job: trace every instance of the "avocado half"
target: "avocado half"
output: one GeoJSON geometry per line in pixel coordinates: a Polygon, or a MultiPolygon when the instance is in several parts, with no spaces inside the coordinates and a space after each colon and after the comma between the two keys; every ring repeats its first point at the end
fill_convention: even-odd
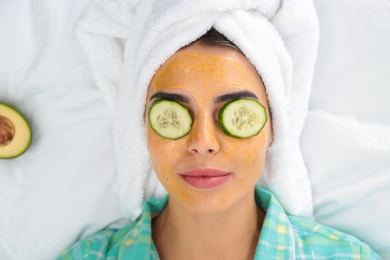
{"type": "Polygon", "coordinates": [[[31,143],[32,138],[32,134],[31,129],[29,124],[22,114],[14,108],[9,105],[0,102],[0,159],[8,159],[17,157],[23,154],[27,150],[31,143]]]}

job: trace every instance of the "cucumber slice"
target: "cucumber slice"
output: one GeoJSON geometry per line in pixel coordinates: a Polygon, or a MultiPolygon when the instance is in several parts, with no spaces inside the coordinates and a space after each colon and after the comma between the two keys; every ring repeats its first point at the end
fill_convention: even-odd
{"type": "Polygon", "coordinates": [[[260,103],[256,100],[252,99],[241,98],[241,99],[232,100],[225,104],[219,111],[218,118],[220,126],[224,133],[232,137],[239,138],[239,139],[248,138],[256,135],[260,133],[267,121],[267,116],[265,107],[260,103]]]}
{"type": "Polygon", "coordinates": [[[193,120],[187,108],[175,101],[169,100],[161,99],[153,102],[150,107],[148,112],[148,116],[150,125],[155,132],[164,138],[175,140],[180,138],[188,134],[191,130],[193,120]]]}

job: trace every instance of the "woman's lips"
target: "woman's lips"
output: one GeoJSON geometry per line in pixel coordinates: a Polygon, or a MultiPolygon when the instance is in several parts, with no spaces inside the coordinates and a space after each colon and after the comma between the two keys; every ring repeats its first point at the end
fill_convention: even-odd
{"type": "Polygon", "coordinates": [[[230,176],[230,173],[212,169],[195,169],[180,174],[184,181],[194,187],[203,189],[212,188],[216,187],[222,184],[226,181],[227,181],[230,176]]]}

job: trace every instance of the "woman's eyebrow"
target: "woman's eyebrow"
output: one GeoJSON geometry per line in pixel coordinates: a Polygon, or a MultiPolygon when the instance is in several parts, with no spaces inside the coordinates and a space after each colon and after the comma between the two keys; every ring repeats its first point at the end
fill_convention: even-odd
{"type": "Polygon", "coordinates": [[[163,92],[159,91],[160,92],[157,92],[150,97],[150,101],[154,99],[164,99],[171,100],[184,103],[189,103],[189,99],[186,97],[180,94],[176,94],[163,92]]]}
{"type": "Polygon", "coordinates": [[[253,92],[249,91],[242,91],[238,92],[232,93],[222,95],[217,97],[214,101],[214,103],[220,103],[236,99],[243,98],[248,98],[246,97],[254,98],[258,100],[258,98],[253,92]]]}

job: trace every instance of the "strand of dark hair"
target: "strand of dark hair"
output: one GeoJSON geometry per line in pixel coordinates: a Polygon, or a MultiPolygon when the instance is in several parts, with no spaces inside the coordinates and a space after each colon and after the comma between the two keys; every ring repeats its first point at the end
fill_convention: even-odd
{"type": "Polygon", "coordinates": [[[224,46],[233,48],[239,50],[239,49],[235,44],[222,34],[212,27],[212,28],[194,42],[192,43],[198,43],[202,45],[211,47],[214,46],[224,46]]]}

